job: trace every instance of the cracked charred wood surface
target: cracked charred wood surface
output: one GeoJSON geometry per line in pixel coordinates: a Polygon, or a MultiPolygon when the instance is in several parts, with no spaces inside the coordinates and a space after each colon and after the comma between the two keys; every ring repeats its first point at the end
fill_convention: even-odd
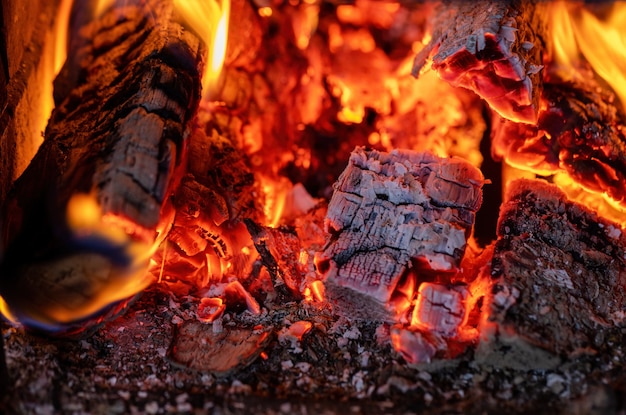
{"type": "Polygon", "coordinates": [[[580,204],[569,201],[557,187],[539,180],[522,179],[512,183],[508,193],[508,200],[501,208],[496,242],[489,277],[494,281],[491,293],[488,297],[488,321],[485,333],[490,332],[495,346],[501,344],[526,349],[526,362],[508,358],[509,363],[517,363],[527,367],[555,363],[554,359],[531,360],[541,352],[528,354],[529,346],[536,346],[556,357],[574,358],[583,354],[594,354],[603,351],[617,339],[621,339],[621,331],[626,323],[626,237],[619,226],[600,217],[580,204]]]}
{"type": "Polygon", "coordinates": [[[119,255],[129,241],[139,241],[148,245],[154,243],[163,209],[185,159],[185,131],[199,101],[202,58],[200,41],[174,20],[171,2],[153,0],[127,2],[108,11],[82,28],[79,35],[83,40],[58,79],[57,104],[46,129],[44,142],[24,174],[16,181],[3,210],[3,240],[5,247],[1,287],[3,296],[13,308],[46,313],[46,307],[73,307],[78,303],[84,303],[104,285],[113,283],[110,275],[97,282],[87,263],[91,254],[105,270],[110,266],[131,266],[134,259],[119,255]],[[125,242],[111,241],[101,238],[85,238],[72,230],[67,217],[68,203],[76,194],[87,194],[94,197],[102,217],[114,218],[128,234],[125,242]]]}
{"type": "Polygon", "coordinates": [[[543,4],[530,0],[513,0],[505,1],[483,0],[475,2],[445,2],[441,4],[434,16],[431,42],[416,56],[413,72],[417,76],[428,60],[432,58],[432,67],[441,78],[455,85],[471,89],[489,103],[491,107],[504,117],[520,122],[536,123],[542,81],[543,55],[546,32],[545,22],[541,19],[543,4]]]}
{"type": "Polygon", "coordinates": [[[318,269],[325,275],[327,292],[339,312],[349,317],[388,320],[392,314],[387,307],[396,289],[410,269],[415,273],[452,272],[457,270],[466,246],[466,240],[473,225],[476,212],[482,201],[482,187],[484,179],[480,171],[460,158],[440,158],[430,153],[420,153],[409,151],[396,151],[384,153],[357,148],[352,154],[348,165],[335,185],[335,191],[328,207],[326,226],[331,235],[328,244],[317,259],[318,269]]]}
{"type": "Polygon", "coordinates": [[[624,123],[626,119],[613,93],[601,88],[599,84],[593,80],[593,75],[589,74],[584,83],[579,81],[565,81],[555,78],[547,80],[543,93],[546,108],[540,112],[537,125],[523,125],[499,118],[493,119],[492,153],[495,158],[505,158],[509,164],[545,175],[563,172],[584,188],[597,193],[606,194],[622,206],[626,206],[626,135],[624,131],[624,123]]]}

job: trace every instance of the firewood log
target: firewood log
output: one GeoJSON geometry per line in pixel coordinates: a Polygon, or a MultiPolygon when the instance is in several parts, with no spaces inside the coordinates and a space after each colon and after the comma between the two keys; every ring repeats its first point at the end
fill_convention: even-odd
{"type": "Polygon", "coordinates": [[[563,172],[585,189],[595,193],[605,194],[621,206],[626,208],[626,135],[623,130],[626,117],[622,112],[613,93],[601,88],[593,79],[592,74],[583,81],[563,81],[554,77],[546,82],[543,93],[546,108],[540,112],[537,125],[529,125],[519,124],[499,118],[493,118],[492,153],[495,158],[506,158],[507,162],[513,166],[545,175],[563,172]]]}
{"type": "Polygon", "coordinates": [[[441,78],[457,86],[461,86],[472,90],[488,102],[491,107],[504,117],[519,122],[536,123],[542,80],[543,54],[547,23],[541,18],[543,5],[531,0],[512,0],[504,1],[482,0],[474,2],[443,2],[435,13],[433,20],[431,41],[416,57],[413,73],[417,76],[428,60],[432,58],[432,67],[441,78]]]}
{"type": "Polygon", "coordinates": [[[621,333],[626,323],[626,236],[618,225],[604,219],[580,204],[567,200],[566,195],[555,186],[540,180],[519,179],[510,185],[507,200],[501,208],[498,226],[498,235],[491,264],[483,277],[492,280],[492,290],[487,296],[485,325],[480,329],[486,339],[481,346],[481,355],[508,354],[509,358],[501,361],[527,369],[553,366],[562,357],[574,358],[583,354],[596,354],[622,338],[621,333]],[[523,358],[511,358],[521,350],[523,358]]]}
{"type": "Polygon", "coordinates": [[[152,0],[124,2],[124,6],[116,6],[81,29],[82,47],[75,52],[81,59],[70,58],[67,65],[78,64],[61,72],[72,79],[57,83],[71,88],[57,91],[58,104],[46,129],[44,142],[24,174],[16,181],[2,213],[5,252],[1,268],[0,291],[14,315],[27,324],[50,328],[91,316],[112,301],[123,299],[147,284],[141,278],[149,257],[149,253],[163,225],[166,202],[185,159],[185,131],[198,103],[200,92],[200,73],[203,59],[200,40],[175,21],[170,1],[152,0]],[[79,215],[69,217],[71,209],[79,215]]]}
{"type": "Polygon", "coordinates": [[[316,259],[318,269],[326,278],[327,293],[339,312],[349,317],[388,321],[394,320],[388,306],[394,292],[411,267],[420,271],[452,272],[458,269],[475,216],[482,201],[482,187],[484,180],[480,171],[460,158],[440,158],[430,153],[420,153],[409,151],[396,151],[384,153],[357,148],[352,154],[348,165],[334,186],[335,191],[328,207],[326,227],[331,236],[325,249],[316,259]]]}

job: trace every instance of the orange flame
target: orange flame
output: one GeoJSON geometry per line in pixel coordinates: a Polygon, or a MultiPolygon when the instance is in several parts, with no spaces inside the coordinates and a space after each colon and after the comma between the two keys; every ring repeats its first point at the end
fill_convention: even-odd
{"type": "Polygon", "coordinates": [[[202,78],[203,92],[203,97],[207,99],[218,94],[220,76],[226,55],[230,9],[230,0],[174,0],[174,6],[185,22],[204,42],[208,50],[208,61],[202,78]]]}
{"type": "Polygon", "coordinates": [[[578,67],[583,59],[590,64],[594,71],[608,83],[626,108],[626,33],[623,28],[626,23],[626,2],[615,2],[609,5],[597,6],[593,9],[581,2],[560,2],[550,3],[552,16],[551,25],[552,31],[551,35],[554,43],[554,59],[561,77],[565,75],[565,79],[575,76],[577,71],[566,71],[565,68],[578,67]]]}

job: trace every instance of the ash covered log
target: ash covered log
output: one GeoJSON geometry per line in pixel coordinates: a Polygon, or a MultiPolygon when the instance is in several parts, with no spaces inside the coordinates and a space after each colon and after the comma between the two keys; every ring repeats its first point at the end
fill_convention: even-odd
{"type": "Polygon", "coordinates": [[[602,218],[582,205],[567,200],[566,195],[555,186],[539,180],[522,179],[510,184],[507,202],[502,206],[498,226],[498,235],[490,268],[484,278],[491,279],[493,284],[491,292],[487,297],[487,319],[481,333],[489,339],[481,344],[481,355],[493,363],[498,361],[494,356],[504,357],[500,363],[525,368],[554,366],[562,356],[572,358],[585,354],[595,354],[611,347],[612,342],[623,342],[621,333],[626,323],[626,236],[618,225],[602,218]]]}
{"type": "Polygon", "coordinates": [[[508,163],[518,168],[546,175],[563,172],[585,189],[595,193],[606,194],[623,207],[626,207],[626,135],[624,131],[625,116],[620,110],[614,94],[602,88],[593,79],[593,74],[588,74],[584,81],[563,81],[554,77],[546,82],[542,96],[546,107],[540,114],[537,125],[529,125],[519,124],[499,118],[493,118],[492,153],[495,158],[505,158],[508,163]]]}
{"type": "Polygon", "coordinates": [[[97,312],[109,302],[122,299],[141,289],[148,282],[141,279],[152,246],[164,222],[164,206],[175,182],[175,171],[184,165],[185,129],[196,108],[200,91],[201,46],[198,39],[175,22],[171,2],[151,0],[124,2],[124,6],[116,5],[81,29],[82,46],[74,53],[81,59],[68,59],[68,65],[78,64],[61,72],[68,78],[58,82],[57,98],[62,100],[54,111],[45,133],[45,140],[29,167],[15,184],[2,212],[4,253],[0,292],[18,318],[33,325],[54,328],[97,312]]]}
{"type": "Polygon", "coordinates": [[[327,293],[339,311],[349,317],[388,321],[393,321],[393,308],[389,302],[403,280],[414,278],[408,272],[452,272],[457,270],[477,211],[482,201],[482,187],[484,180],[480,171],[460,158],[440,158],[430,153],[420,153],[409,151],[396,151],[385,153],[358,148],[352,153],[348,166],[334,186],[335,191],[328,207],[326,227],[331,236],[326,246],[316,260],[318,269],[326,278],[327,293]]]}
{"type": "Polygon", "coordinates": [[[483,0],[474,2],[442,2],[433,17],[432,40],[416,57],[413,73],[417,76],[428,60],[432,58],[432,67],[441,78],[455,85],[471,89],[488,102],[490,106],[505,118],[531,124],[536,122],[542,81],[543,55],[547,24],[541,19],[543,4],[530,0],[514,0],[504,1],[483,0]]]}

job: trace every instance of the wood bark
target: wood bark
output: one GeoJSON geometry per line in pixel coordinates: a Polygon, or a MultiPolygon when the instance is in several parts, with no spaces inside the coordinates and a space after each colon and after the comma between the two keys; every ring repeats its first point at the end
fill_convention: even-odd
{"type": "Polygon", "coordinates": [[[487,324],[481,331],[491,339],[483,350],[495,349],[504,344],[509,351],[513,348],[524,350],[524,360],[507,359],[509,363],[518,364],[525,367],[551,365],[558,361],[558,357],[572,358],[586,354],[595,354],[610,346],[612,337],[620,334],[626,324],[626,236],[619,226],[600,217],[580,204],[569,201],[557,187],[539,180],[522,179],[510,184],[507,202],[502,206],[498,227],[498,236],[491,265],[484,277],[492,280],[493,285],[487,301],[487,324]]]}
{"type": "Polygon", "coordinates": [[[46,129],[44,142],[28,168],[15,184],[5,205],[2,218],[5,248],[0,291],[15,313],[25,315],[27,319],[42,320],[53,325],[57,323],[56,311],[60,309],[71,312],[94,300],[105,286],[125,283],[106,273],[112,268],[124,269],[138,265],[124,251],[133,240],[148,244],[154,243],[163,209],[174,182],[175,172],[185,164],[185,129],[196,108],[200,91],[201,45],[198,39],[174,20],[172,6],[167,1],[129,2],[108,11],[81,30],[82,42],[60,76],[56,97],[59,101],[46,129]],[[95,198],[103,216],[114,217],[125,226],[128,237],[123,243],[72,233],[66,215],[68,202],[75,194],[90,194],[95,198]],[[103,275],[95,278],[94,260],[103,275]]]}
{"type": "Polygon", "coordinates": [[[432,28],[432,40],[416,57],[413,73],[417,76],[428,60],[432,58],[432,67],[441,78],[455,85],[471,89],[488,102],[491,107],[504,117],[517,121],[531,124],[536,122],[542,81],[543,55],[546,32],[546,22],[541,18],[543,5],[534,1],[520,0],[499,1],[483,0],[475,2],[443,2],[435,13],[432,28]]]}
{"type": "Polygon", "coordinates": [[[387,306],[398,285],[410,268],[419,268],[423,271],[450,272],[457,270],[477,211],[482,201],[483,176],[478,169],[459,158],[442,159],[430,153],[399,151],[384,153],[357,148],[352,154],[348,166],[337,181],[328,209],[326,227],[331,236],[327,245],[317,259],[318,270],[325,276],[328,295],[336,304],[338,311],[353,317],[387,320],[391,317],[387,306]]]}
{"type": "Polygon", "coordinates": [[[494,117],[492,139],[492,153],[495,158],[505,158],[509,164],[545,175],[564,172],[582,187],[596,193],[605,193],[622,206],[626,206],[626,138],[624,123],[626,118],[620,110],[613,93],[601,88],[593,79],[593,74],[588,74],[583,81],[563,81],[554,77],[546,82],[542,95],[547,107],[540,113],[537,125],[524,125],[494,117]]]}

